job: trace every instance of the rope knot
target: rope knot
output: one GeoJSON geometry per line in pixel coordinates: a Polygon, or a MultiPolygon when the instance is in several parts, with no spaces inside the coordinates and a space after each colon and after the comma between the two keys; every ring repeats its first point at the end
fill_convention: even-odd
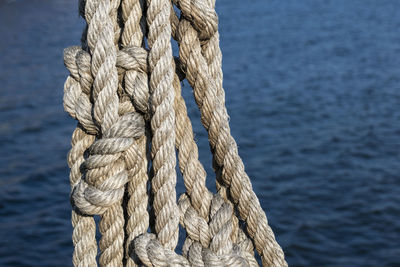
{"type": "Polygon", "coordinates": [[[231,135],[222,84],[222,56],[219,46],[218,17],[214,9],[216,0],[80,0],[79,13],[87,21],[82,38],[82,47],[74,46],[64,50],[64,63],[70,73],[64,85],[64,108],[78,123],[71,142],[73,147],[69,154],[72,213],[74,256],[74,266],[96,266],[98,246],[100,250],[99,261],[101,266],[195,266],[258,266],[253,254],[255,248],[266,266],[287,266],[284,257],[258,201],[237,151],[237,145],[231,135]],[[201,120],[207,131],[213,157],[213,167],[216,173],[218,195],[211,193],[206,186],[207,173],[199,160],[198,151],[180,83],[185,77],[189,83],[201,114],[201,120]],[[186,191],[176,204],[177,156],[186,191]],[[174,252],[179,238],[179,221],[187,234],[181,256],[174,252]],[[174,59],[171,37],[179,43],[179,57],[174,59]],[[96,243],[96,221],[88,215],[101,215],[97,226],[102,238],[96,243]],[[181,10],[179,20],[174,9],[174,5],[181,10]],[[146,125],[152,132],[145,136],[146,125]],[[142,47],[148,45],[149,51],[142,47]],[[153,234],[148,233],[149,226],[153,234]]]}
{"type": "Polygon", "coordinates": [[[148,71],[147,63],[148,51],[144,48],[132,45],[129,45],[118,51],[117,58],[117,67],[123,68],[124,69],[128,71],[130,70],[134,70],[139,72],[143,72],[147,73],[148,71]]]}
{"type": "Polygon", "coordinates": [[[144,117],[135,112],[121,116],[117,122],[104,132],[102,138],[95,141],[89,149],[89,156],[84,163],[86,171],[84,179],[81,180],[74,189],[71,196],[72,204],[82,213],[92,215],[101,215],[111,206],[122,201],[125,185],[128,181],[128,175],[125,166],[123,154],[127,149],[131,147],[135,139],[139,138],[144,135],[145,127],[144,117]]]}
{"type": "Polygon", "coordinates": [[[200,40],[208,40],[217,32],[218,28],[218,17],[216,11],[211,7],[203,0],[173,0],[174,4],[181,10],[183,17],[191,22],[194,28],[198,31],[198,35],[200,40]]]}
{"type": "Polygon", "coordinates": [[[64,85],[64,96],[63,100],[64,104],[64,109],[68,112],[71,117],[78,120],[87,133],[95,135],[100,131],[93,119],[92,113],[93,105],[90,100],[90,96],[93,80],[91,72],[91,57],[89,53],[83,50],[78,46],[72,46],[64,49],[64,63],[71,75],[67,79],[64,85]]]}
{"type": "Polygon", "coordinates": [[[258,266],[252,253],[254,249],[250,241],[241,229],[239,229],[236,218],[233,212],[233,208],[232,204],[227,202],[218,194],[213,194],[210,206],[208,222],[197,213],[190,203],[190,196],[183,194],[178,201],[180,210],[180,220],[181,224],[186,230],[188,236],[183,247],[183,253],[191,265],[196,266],[225,266],[229,265],[238,266],[258,266]]]}
{"type": "Polygon", "coordinates": [[[145,114],[148,113],[149,107],[149,99],[148,76],[147,74],[148,70],[147,61],[148,55],[148,51],[141,47],[130,45],[124,48],[118,52],[117,57],[117,67],[120,69],[118,70],[126,73],[124,75],[122,72],[125,88],[124,86],[125,93],[129,96],[133,103],[135,108],[145,114]]]}
{"type": "Polygon", "coordinates": [[[156,238],[157,235],[146,233],[137,237],[134,241],[134,248],[135,246],[134,254],[130,257],[138,257],[142,263],[146,266],[183,266],[187,267],[191,266],[187,260],[184,257],[177,254],[173,251],[167,248],[164,248],[161,244],[156,238]]]}

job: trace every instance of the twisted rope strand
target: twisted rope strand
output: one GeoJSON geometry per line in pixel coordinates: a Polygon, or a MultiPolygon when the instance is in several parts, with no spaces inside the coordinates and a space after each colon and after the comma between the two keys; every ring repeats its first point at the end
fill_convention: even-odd
{"type": "MultiPolygon", "coordinates": [[[[117,25],[116,10],[120,4],[116,0],[110,2],[106,1],[100,1],[99,5],[95,12],[88,29],[88,42],[89,48],[92,54],[92,66],[93,76],[95,77],[93,86],[94,114],[96,121],[101,125],[101,129],[103,133],[110,129],[112,125],[116,123],[118,119],[118,96],[116,91],[118,88],[118,79],[116,65],[116,50],[115,45],[119,35],[117,25]]],[[[102,253],[99,260],[101,266],[122,266],[124,231],[124,219],[121,201],[118,201],[103,213],[99,224],[99,228],[101,235],[99,246],[102,253]]],[[[87,179],[90,180],[89,174],[87,179]]]]}
{"type": "MultiPolygon", "coordinates": [[[[121,40],[123,51],[117,57],[117,62],[122,62],[125,64],[116,63],[121,67],[126,69],[124,76],[124,87],[125,93],[134,104],[136,109],[146,114],[148,111],[148,103],[149,99],[147,69],[147,52],[141,48],[144,41],[144,30],[145,25],[144,14],[144,0],[124,0],[121,5],[122,17],[124,24],[121,40]],[[126,58],[121,56],[126,54],[126,58]]],[[[148,166],[146,154],[147,148],[147,139],[145,134],[135,142],[125,153],[125,161],[128,172],[127,195],[126,212],[127,216],[125,229],[126,233],[125,248],[125,259],[127,267],[137,266],[137,259],[131,258],[132,244],[133,240],[138,236],[147,232],[149,225],[149,215],[147,209],[148,202],[147,187],[148,176],[147,171],[148,166]]]]}
{"type": "Polygon", "coordinates": [[[157,238],[162,245],[173,250],[177,246],[179,231],[179,217],[178,208],[176,202],[176,175],[175,168],[176,164],[175,149],[175,112],[173,107],[174,99],[173,81],[174,75],[172,50],[170,41],[171,36],[170,13],[171,9],[169,0],[148,0],[147,21],[149,30],[148,37],[148,44],[150,48],[149,56],[151,105],[152,111],[151,126],[153,134],[151,153],[152,153],[154,176],[152,180],[152,188],[154,195],[153,205],[155,216],[155,229],[157,234],[157,238]]]}
{"type": "Polygon", "coordinates": [[[82,47],[70,47],[65,50],[64,61],[70,73],[64,85],[64,108],[79,123],[72,136],[72,147],[68,157],[70,172],[74,253],[73,262],[75,266],[96,266],[96,226],[93,216],[100,215],[99,229],[101,236],[99,243],[100,253],[99,262],[101,266],[242,266],[258,266],[254,256],[254,247],[261,256],[264,266],[287,266],[282,250],[277,243],[238,154],[236,142],[231,135],[225,103],[225,95],[222,85],[222,55],[219,46],[218,17],[215,11],[215,0],[146,0],[146,6],[143,0],[79,0],[79,11],[88,23],[82,35],[82,47]],[[206,173],[198,158],[198,148],[194,140],[193,130],[181,92],[180,80],[185,76],[193,88],[194,96],[201,113],[201,120],[208,133],[217,183],[217,194],[212,194],[206,186],[206,173]],[[176,151],[186,191],[176,203],[176,151]],[[174,252],[179,236],[179,222],[187,234],[181,256],[174,252]],[[178,41],[180,58],[172,58],[171,37],[178,41]],[[152,196],[150,202],[154,215],[147,212],[148,200],[147,183],[151,179],[152,196]],[[153,233],[147,233],[150,220],[154,221],[153,233]],[[151,128],[151,136],[145,136],[145,126],[151,128]],[[180,11],[180,20],[176,15],[173,3],[180,11]],[[147,158],[147,148],[151,145],[151,158],[147,158]],[[150,176],[147,159],[151,162],[152,168],[150,176]],[[145,36],[150,50],[145,50],[145,36]],[[245,221],[240,227],[239,219],[245,221]]]}
{"type": "Polygon", "coordinates": [[[176,147],[178,151],[179,168],[184,178],[184,184],[194,209],[208,222],[208,218],[212,195],[208,190],[206,186],[206,173],[203,166],[198,158],[198,148],[195,142],[191,123],[187,113],[185,102],[181,94],[181,89],[178,77],[176,74],[174,78],[175,100],[175,118],[176,140],[176,147]]]}
{"type": "MultiPolygon", "coordinates": [[[[218,20],[217,15],[215,12],[215,0],[199,1],[177,0],[173,1],[178,5],[187,7],[182,10],[182,14],[191,21],[193,26],[199,34],[199,38],[201,41],[202,54],[207,62],[209,72],[213,79],[216,86],[217,94],[219,100],[224,106],[225,102],[225,93],[222,87],[223,76],[222,69],[222,54],[219,45],[218,20]],[[190,14],[190,10],[196,10],[195,15],[190,14]],[[208,25],[207,29],[204,25],[208,25]]],[[[217,190],[221,196],[223,196],[226,201],[230,201],[228,197],[228,188],[224,184],[222,178],[222,166],[218,166],[214,153],[212,159],[213,168],[216,174],[216,182],[217,190]]],[[[240,228],[238,231],[243,233],[244,237],[247,237],[240,228]]]]}
{"type": "MultiPolygon", "coordinates": [[[[96,266],[97,244],[95,237],[96,231],[96,225],[93,217],[82,215],[73,210],[72,211],[71,218],[73,229],[72,238],[74,247],[73,256],[73,262],[74,266],[96,266]]],[[[70,176],[70,181],[72,189],[81,179],[82,174],[80,170],[81,166],[84,161],[84,153],[94,141],[94,136],[86,134],[79,125],[78,125],[73,134],[71,143],[72,147],[68,155],[68,164],[71,169],[70,176]]]]}
{"type": "Polygon", "coordinates": [[[145,20],[144,11],[145,13],[144,7],[145,5],[144,0],[125,0],[121,2],[122,18],[124,23],[124,27],[122,32],[121,41],[122,46],[124,47],[128,45],[142,46],[145,29],[145,20]]]}
{"type": "MultiPolygon", "coordinates": [[[[96,266],[97,244],[95,237],[96,231],[96,224],[92,217],[83,215],[72,209],[71,220],[73,228],[72,239],[74,248],[72,259],[74,266],[96,266]]],[[[79,47],[72,47],[64,50],[64,62],[71,74],[67,79],[64,86],[64,106],[66,111],[74,118],[82,118],[78,103],[84,103],[87,98],[89,93],[85,87],[84,79],[81,79],[82,70],[78,69],[81,64],[78,64],[76,59],[80,49],[79,47]]],[[[73,133],[71,143],[72,147],[68,154],[68,165],[70,168],[70,183],[72,189],[79,183],[82,177],[82,165],[85,159],[85,154],[90,146],[94,143],[95,135],[86,133],[81,124],[79,122],[73,133]]],[[[83,124],[91,130],[92,123],[82,119],[83,124]]]]}
{"type": "Polygon", "coordinates": [[[85,16],[88,24],[87,39],[88,48],[92,57],[91,64],[91,69],[94,79],[93,84],[94,116],[95,120],[101,127],[102,138],[96,141],[91,147],[90,155],[86,162],[86,181],[89,186],[85,188],[84,184],[80,183],[75,191],[74,200],[77,207],[89,214],[101,214],[101,220],[99,224],[99,230],[102,235],[99,245],[101,253],[99,261],[101,266],[122,266],[124,231],[124,221],[123,210],[121,205],[122,197],[120,188],[126,183],[126,175],[123,163],[118,160],[120,155],[129,145],[127,138],[121,138],[125,134],[118,130],[118,126],[124,125],[124,121],[119,119],[118,113],[119,101],[117,93],[118,85],[118,78],[116,66],[117,20],[117,9],[120,1],[91,1],[87,0],[85,8],[85,16]],[[113,139],[121,140],[119,146],[112,146],[113,139]],[[88,203],[96,205],[93,210],[88,203]],[[112,189],[112,191],[103,191],[112,189]],[[107,192],[107,194],[100,193],[107,192]]]}
{"type": "Polygon", "coordinates": [[[286,266],[283,253],[276,241],[273,233],[269,225],[265,214],[252,188],[249,178],[245,172],[243,164],[238,154],[236,142],[231,135],[228,120],[228,116],[225,107],[219,98],[215,83],[209,73],[208,66],[206,61],[201,53],[201,45],[196,31],[187,19],[182,19],[180,23],[178,31],[180,46],[180,55],[181,61],[186,69],[186,76],[194,91],[194,95],[201,112],[202,123],[208,131],[210,144],[214,154],[216,162],[219,166],[223,166],[222,177],[225,184],[229,189],[230,195],[238,206],[238,210],[241,218],[247,222],[247,231],[255,243],[256,248],[262,257],[263,263],[267,266],[286,266]]]}
{"type": "MultiPolygon", "coordinates": [[[[216,86],[217,94],[219,101],[225,105],[225,92],[223,89],[223,83],[222,60],[222,53],[219,44],[219,39],[218,24],[214,31],[210,34],[209,38],[202,41],[202,54],[206,60],[210,74],[213,79],[216,86]]],[[[224,195],[225,199],[229,199],[227,196],[227,189],[222,180],[222,168],[218,165],[213,154],[213,167],[215,171],[217,176],[216,181],[217,190],[224,195]]],[[[215,11],[215,0],[207,0],[208,3],[205,5],[215,11]]]]}

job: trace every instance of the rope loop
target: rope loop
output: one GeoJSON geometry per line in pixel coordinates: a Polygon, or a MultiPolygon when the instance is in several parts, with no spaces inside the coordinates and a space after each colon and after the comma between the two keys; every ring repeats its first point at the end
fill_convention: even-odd
{"type": "Polygon", "coordinates": [[[209,222],[202,218],[191,205],[189,196],[186,194],[182,194],[178,202],[180,210],[180,224],[186,229],[187,235],[183,249],[183,253],[192,266],[257,266],[252,250],[254,250],[249,239],[245,235],[243,231],[239,231],[238,225],[235,221],[235,216],[233,212],[233,205],[225,200],[218,194],[214,194],[211,201],[209,222]]]}
{"type": "Polygon", "coordinates": [[[87,21],[81,40],[82,46],[72,46],[64,49],[64,63],[70,74],[65,81],[63,103],[65,111],[78,122],[72,137],[72,147],[68,155],[70,174],[74,254],[73,259],[74,266],[117,266],[152,266],[156,267],[173,266],[258,266],[254,253],[260,255],[264,266],[283,267],[287,266],[282,249],[276,241],[265,214],[253,190],[229,127],[229,118],[225,105],[225,94],[222,84],[222,56],[219,45],[218,18],[215,8],[215,0],[79,0],[79,14],[87,21]],[[200,111],[202,123],[208,134],[216,180],[217,194],[212,193],[206,186],[207,174],[200,160],[191,121],[181,90],[185,78],[193,89],[194,99],[200,111]],[[182,175],[186,191],[176,200],[177,166],[182,175]],[[180,232],[179,225],[187,231],[181,255],[175,252],[180,232]],[[171,37],[177,41],[180,55],[174,57],[171,37]],[[98,215],[101,219],[97,221],[92,217],[98,215]],[[97,229],[101,237],[96,241],[97,229]]]}
{"type": "Polygon", "coordinates": [[[118,52],[117,57],[117,66],[119,69],[123,69],[124,81],[124,88],[125,92],[132,101],[135,108],[145,114],[147,114],[149,110],[149,98],[148,75],[148,64],[147,66],[148,51],[141,47],[130,45],[128,45],[118,52]]]}
{"type": "Polygon", "coordinates": [[[119,120],[106,131],[101,139],[96,140],[89,149],[90,154],[84,164],[86,170],[85,177],[76,186],[72,192],[71,199],[73,206],[83,214],[94,215],[101,215],[110,207],[115,204],[122,201],[125,189],[125,185],[128,181],[128,176],[125,167],[123,158],[121,156],[127,149],[131,147],[135,139],[139,138],[144,135],[144,121],[142,116],[135,112],[133,113],[128,113],[120,117],[119,120]]]}
{"type": "Polygon", "coordinates": [[[64,64],[70,72],[70,75],[67,79],[64,85],[64,96],[63,100],[64,104],[64,108],[73,118],[78,120],[87,133],[94,135],[98,134],[99,128],[93,119],[92,113],[93,105],[90,100],[90,96],[93,79],[91,74],[90,65],[90,55],[79,47],[77,46],[74,46],[64,49],[64,64]]]}
{"type": "Polygon", "coordinates": [[[209,6],[204,0],[173,0],[174,4],[180,9],[184,18],[191,22],[193,26],[198,32],[200,40],[205,40],[209,39],[217,32],[218,28],[218,17],[213,7],[209,6]]]}

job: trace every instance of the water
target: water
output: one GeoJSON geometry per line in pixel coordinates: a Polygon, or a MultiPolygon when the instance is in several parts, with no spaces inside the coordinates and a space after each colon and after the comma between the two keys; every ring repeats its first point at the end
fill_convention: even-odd
{"type": "MultiPolygon", "coordinates": [[[[255,0],[251,1],[219,0],[216,7],[219,13],[227,107],[231,117],[231,128],[256,192],[291,266],[400,266],[400,122],[400,17],[398,13],[400,2],[396,0],[302,0],[255,0]]],[[[66,157],[75,123],[62,109],[62,91],[67,72],[62,63],[62,48],[79,43],[83,22],[78,18],[76,1],[60,0],[34,0],[8,1],[0,0],[0,240],[0,266],[70,266],[72,249],[71,238],[68,171],[66,157]]],[[[202,160],[207,166],[210,189],[213,185],[211,165],[205,132],[198,121],[198,112],[191,98],[191,90],[187,84],[183,89],[190,108],[189,113],[193,120],[202,160]]],[[[184,191],[180,180],[179,192],[184,191]]]]}

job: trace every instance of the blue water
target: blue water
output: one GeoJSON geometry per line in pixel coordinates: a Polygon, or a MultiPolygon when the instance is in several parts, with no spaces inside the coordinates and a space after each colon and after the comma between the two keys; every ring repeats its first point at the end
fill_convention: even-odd
{"type": "MultiPolygon", "coordinates": [[[[250,0],[217,0],[217,9],[219,13],[226,102],[231,119],[231,128],[256,192],[291,266],[400,266],[400,14],[400,0],[250,0]]],[[[0,266],[70,266],[72,249],[70,218],[68,170],[66,159],[71,135],[76,123],[62,110],[63,83],[68,73],[62,63],[62,48],[79,43],[83,22],[77,15],[77,1],[61,0],[0,1],[0,266]]],[[[186,84],[183,89],[194,125],[202,161],[206,164],[209,177],[208,186],[214,186],[206,134],[200,124],[198,111],[192,99],[190,87],[186,84]]],[[[177,191],[183,193],[182,180],[177,191]]]]}

